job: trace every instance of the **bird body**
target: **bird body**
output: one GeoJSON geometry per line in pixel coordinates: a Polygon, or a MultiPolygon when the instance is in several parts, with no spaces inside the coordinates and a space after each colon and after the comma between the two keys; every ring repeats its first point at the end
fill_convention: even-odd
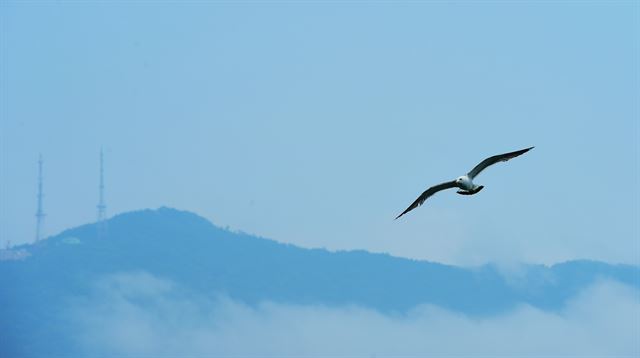
{"type": "Polygon", "coordinates": [[[395,218],[397,219],[417,207],[422,205],[427,198],[439,191],[456,187],[460,189],[456,193],[463,195],[473,195],[481,191],[485,187],[481,185],[476,185],[473,183],[473,179],[489,166],[503,161],[507,161],[523,154],[535,147],[529,147],[529,148],[507,153],[496,155],[485,159],[477,165],[468,173],[452,181],[446,182],[430,187],[424,192],[404,211],[395,218]]]}
{"type": "Polygon", "coordinates": [[[472,179],[467,175],[463,175],[465,176],[461,176],[456,179],[456,183],[458,187],[464,190],[470,191],[474,189],[474,185],[472,179]]]}

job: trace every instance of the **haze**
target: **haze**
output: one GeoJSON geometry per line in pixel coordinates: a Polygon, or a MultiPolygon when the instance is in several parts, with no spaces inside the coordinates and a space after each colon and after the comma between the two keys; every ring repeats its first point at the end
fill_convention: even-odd
{"type": "Polygon", "coordinates": [[[640,260],[639,100],[639,10],[637,2],[414,3],[259,3],[195,2],[129,3],[1,2],[0,244],[33,242],[35,230],[37,159],[41,152],[45,161],[46,234],[52,235],[64,229],[95,220],[98,197],[98,157],[101,146],[105,150],[106,196],[109,214],[165,205],[193,211],[220,225],[304,247],[358,249],[461,265],[500,262],[552,263],[576,258],[638,264],[640,260]],[[523,156],[488,169],[476,180],[486,188],[474,197],[457,196],[453,191],[440,193],[401,220],[392,220],[428,186],[462,175],[486,156],[536,145],[535,149],[523,156]]]}

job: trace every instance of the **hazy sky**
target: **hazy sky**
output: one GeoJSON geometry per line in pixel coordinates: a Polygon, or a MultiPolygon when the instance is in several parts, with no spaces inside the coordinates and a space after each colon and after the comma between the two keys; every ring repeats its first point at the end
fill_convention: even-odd
{"type": "Polygon", "coordinates": [[[303,246],[336,249],[360,249],[457,264],[522,261],[550,263],[579,257],[640,264],[640,6],[634,2],[570,2],[480,3],[408,2],[290,3],[170,2],[0,2],[1,49],[0,70],[0,244],[33,241],[35,230],[37,157],[44,154],[46,231],[49,235],[96,219],[99,149],[104,146],[106,162],[106,195],[109,214],[165,205],[193,211],[223,226],[303,246]],[[392,219],[429,186],[465,173],[484,157],[534,145],[536,149],[510,162],[492,167],[476,179],[486,189],[472,197],[443,192],[398,221],[392,219]]]}

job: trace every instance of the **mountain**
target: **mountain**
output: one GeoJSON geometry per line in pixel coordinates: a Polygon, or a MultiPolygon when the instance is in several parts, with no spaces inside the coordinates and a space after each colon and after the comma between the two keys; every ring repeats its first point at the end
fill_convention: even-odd
{"type": "Polygon", "coordinates": [[[614,280],[640,288],[640,267],[590,261],[572,261],[550,266],[526,265],[518,276],[506,277],[493,265],[465,268],[360,251],[331,252],[323,249],[306,249],[216,227],[205,219],[192,213],[166,208],[126,213],[108,220],[106,234],[99,236],[98,226],[90,224],[68,230],[35,244],[17,247],[0,255],[0,332],[0,356],[38,355],[42,353],[69,355],[64,343],[70,339],[65,331],[65,309],[70,301],[89,295],[94,282],[105,275],[126,272],[144,272],[176,282],[189,291],[223,295],[251,306],[265,301],[300,304],[315,304],[331,306],[356,305],[388,313],[403,314],[419,304],[431,304],[472,316],[483,316],[507,311],[519,305],[526,304],[545,310],[560,310],[567,301],[599,278],[614,280]]]}

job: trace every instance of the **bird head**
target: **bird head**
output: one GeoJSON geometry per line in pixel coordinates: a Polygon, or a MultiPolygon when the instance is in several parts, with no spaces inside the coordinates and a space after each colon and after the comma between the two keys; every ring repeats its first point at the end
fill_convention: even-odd
{"type": "Polygon", "coordinates": [[[466,176],[459,176],[455,181],[456,185],[457,185],[460,187],[467,187],[471,186],[471,180],[466,176]]]}

